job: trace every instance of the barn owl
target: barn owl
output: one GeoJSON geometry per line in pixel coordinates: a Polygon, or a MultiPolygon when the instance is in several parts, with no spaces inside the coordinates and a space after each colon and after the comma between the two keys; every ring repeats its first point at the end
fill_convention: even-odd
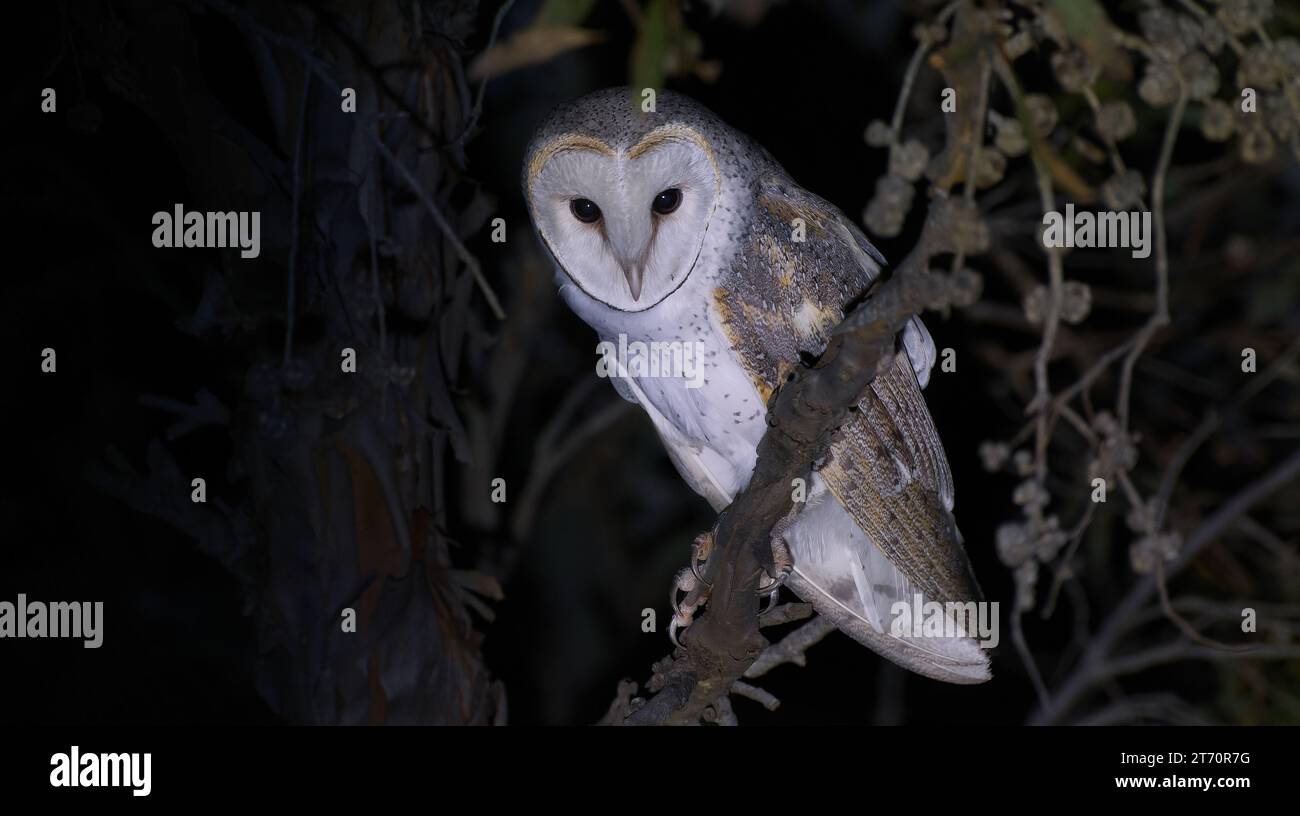
{"type": "MultiPolygon", "coordinates": [[[[555,263],[560,296],[612,348],[683,345],[698,350],[704,377],[638,375],[619,363],[611,379],[620,395],[645,410],[673,463],[689,486],[720,511],[748,484],[772,392],[804,355],[818,355],[845,312],[879,274],[884,260],[856,226],[831,204],[798,186],[763,148],[687,97],[660,91],[650,113],[628,87],[599,91],[555,110],[532,138],[524,160],[523,187],[533,224],[555,263]]],[[[904,354],[866,390],[807,483],[804,504],[780,534],[792,565],[784,584],[844,632],[883,656],[922,675],[956,684],[989,680],[989,663],[968,620],[951,610],[981,597],[953,517],[954,489],[946,457],[922,395],[936,356],[933,340],[917,318],[900,334],[904,354]],[[897,624],[904,605],[912,609],[947,609],[943,636],[897,624]]]]}

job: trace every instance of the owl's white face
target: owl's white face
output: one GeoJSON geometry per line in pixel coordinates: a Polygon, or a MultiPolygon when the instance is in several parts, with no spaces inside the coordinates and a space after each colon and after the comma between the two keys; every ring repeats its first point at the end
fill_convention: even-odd
{"type": "Polygon", "coordinates": [[[691,128],[677,125],[656,129],[627,150],[617,150],[596,139],[582,136],[563,136],[539,152],[529,168],[529,201],[541,237],[573,283],[597,301],[622,311],[642,311],[657,304],[682,285],[693,269],[720,192],[720,176],[707,142],[691,128]]]}

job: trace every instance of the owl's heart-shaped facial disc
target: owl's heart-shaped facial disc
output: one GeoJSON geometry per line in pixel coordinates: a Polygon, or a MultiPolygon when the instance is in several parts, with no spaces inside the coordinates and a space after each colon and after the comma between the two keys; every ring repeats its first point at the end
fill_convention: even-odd
{"type": "Polygon", "coordinates": [[[624,311],[643,311],[659,303],[686,281],[699,254],[719,194],[720,178],[711,148],[697,132],[686,126],[669,125],[654,129],[628,148],[620,149],[592,137],[572,134],[558,137],[537,152],[528,169],[527,187],[530,207],[541,237],[562,269],[582,291],[610,307],[624,311]]]}

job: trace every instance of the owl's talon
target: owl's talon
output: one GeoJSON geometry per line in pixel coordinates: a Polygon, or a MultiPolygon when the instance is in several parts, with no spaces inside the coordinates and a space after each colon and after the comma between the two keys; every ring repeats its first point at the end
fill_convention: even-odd
{"type": "Polygon", "coordinates": [[[784,582],[790,570],[780,571],[774,576],[765,570],[761,574],[759,584],[756,589],[756,593],[762,595],[770,595],[775,593],[784,582]]]}
{"type": "Polygon", "coordinates": [[[673,610],[673,615],[669,629],[670,639],[676,648],[685,648],[679,641],[678,632],[683,631],[693,623],[694,613],[706,603],[712,587],[697,575],[694,564],[689,568],[684,568],[677,573],[670,595],[670,605],[673,610]],[[683,596],[679,601],[678,597],[680,592],[683,596]]]}
{"type": "Polygon", "coordinates": [[[680,627],[679,626],[676,618],[675,617],[670,621],[669,628],[669,634],[670,640],[674,647],[678,649],[685,649],[685,646],[679,641],[677,633],[680,627]]]}
{"type": "Polygon", "coordinates": [[[792,570],[793,562],[784,538],[786,531],[792,523],[798,506],[774,526],[769,538],[769,547],[759,547],[758,557],[763,568],[763,575],[758,588],[759,593],[770,593],[783,582],[792,570]]]}
{"type": "Polygon", "coordinates": [[[714,539],[714,532],[710,531],[696,535],[692,547],[691,571],[699,581],[707,583],[700,570],[706,563],[711,551],[714,539]]]}

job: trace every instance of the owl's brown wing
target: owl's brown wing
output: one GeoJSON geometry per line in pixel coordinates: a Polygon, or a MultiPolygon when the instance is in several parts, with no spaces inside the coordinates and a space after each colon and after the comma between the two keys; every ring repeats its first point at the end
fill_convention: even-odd
{"type": "Polygon", "coordinates": [[[858,402],[858,409],[833,437],[829,460],[820,472],[834,494],[862,530],[900,572],[930,600],[964,602],[983,598],[970,566],[952,512],[954,488],[947,459],[913,371],[901,354],[888,372],[877,377],[858,402]]]}
{"type": "MultiPolygon", "coordinates": [[[[802,189],[785,177],[770,177],[758,183],[757,216],[750,233],[751,246],[715,295],[727,334],[765,399],[803,353],[820,354],[847,304],[858,300],[878,276],[883,259],[859,229],[830,203],[802,189]]],[[[832,442],[830,461],[820,473],[859,526],[905,577],[934,600],[968,601],[980,595],[951,512],[955,493],[946,457],[907,355],[898,355],[894,368],[873,382],[832,442]]],[[[926,367],[933,362],[933,344],[916,321],[927,350],[906,349],[913,356],[927,357],[926,367]]]]}
{"type": "MultiPolygon", "coordinates": [[[[914,366],[926,372],[933,361],[933,345],[917,320],[904,335],[905,352],[864,391],[854,411],[833,438],[827,460],[814,477],[814,495],[785,534],[795,563],[790,586],[845,632],[904,667],[950,682],[980,682],[989,678],[987,657],[969,637],[930,638],[895,634],[891,629],[898,602],[914,600],[966,603],[981,598],[952,513],[954,487],[944,451],[923,399],[914,366]]],[[[759,182],[758,206],[747,246],[714,296],[734,349],[765,399],[803,354],[820,354],[848,304],[861,297],[878,275],[882,259],[859,230],[832,205],[779,177],[759,182]]]]}

